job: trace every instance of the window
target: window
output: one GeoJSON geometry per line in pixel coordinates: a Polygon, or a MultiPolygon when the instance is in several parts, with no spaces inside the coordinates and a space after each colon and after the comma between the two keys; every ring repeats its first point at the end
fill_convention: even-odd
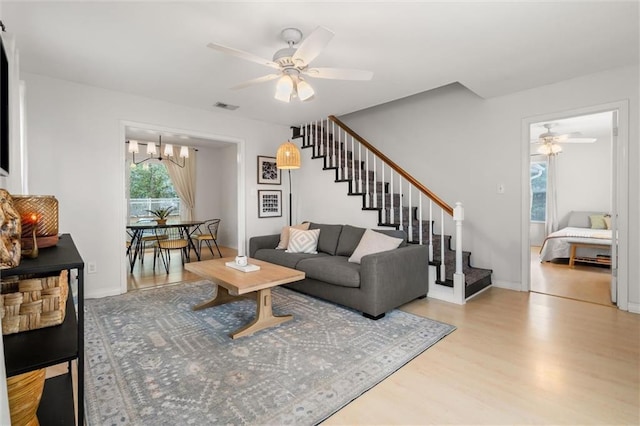
{"type": "Polygon", "coordinates": [[[542,160],[538,161],[531,161],[530,166],[531,209],[530,214],[530,221],[545,222],[546,218],[546,199],[547,177],[547,162],[542,160]]]}
{"type": "Polygon", "coordinates": [[[179,215],[181,205],[180,200],[176,192],[165,166],[158,162],[146,162],[140,165],[130,167],[130,177],[129,214],[131,218],[151,217],[151,215],[147,210],[154,210],[163,207],[175,207],[174,215],[179,215]]]}

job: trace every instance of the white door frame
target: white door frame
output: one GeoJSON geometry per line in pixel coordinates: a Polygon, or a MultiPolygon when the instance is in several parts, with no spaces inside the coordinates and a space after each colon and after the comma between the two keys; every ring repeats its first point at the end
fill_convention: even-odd
{"type": "MultiPolygon", "coordinates": [[[[125,137],[125,127],[133,127],[152,130],[158,132],[180,134],[200,138],[236,144],[237,176],[236,180],[237,188],[237,213],[238,223],[237,234],[238,254],[244,254],[245,250],[246,231],[245,184],[245,164],[244,159],[245,143],[244,139],[189,130],[172,128],[153,124],[121,120],[119,124],[119,142],[122,147],[120,151],[120,171],[121,203],[118,218],[120,229],[125,230],[127,223],[127,205],[125,173],[126,161],[126,155],[124,145],[125,137]]],[[[120,268],[121,274],[120,291],[122,295],[127,292],[127,278],[130,268],[127,256],[122,255],[120,268]]],[[[122,232],[119,247],[123,248],[123,255],[126,245],[126,234],[122,232]]]]}
{"type": "Polygon", "coordinates": [[[613,173],[612,180],[615,193],[613,197],[614,202],[612,214],[616,214],[617,220],[615,224],[618,237],[618,269],[611,272],[617,275],[617,305],[620,310],[628,311],[629,261],[628,257],[629,235],[629,211],[628,198],[629,176],[629,159],[628,155],[629,139],[629,104],[627,100],[560,112],[550,113],[522,119],[522,161],[521,168],[522,172],[521,229],[522,252],[521,257],[521,291],[530,291],[530,192],[529,178],[531,138],[530,131],[530,125],[537,122],[556,120],[610,111],[617,111],[618,119],[618,126],[617,145],[613,147],[612,169],[613,173]]]}

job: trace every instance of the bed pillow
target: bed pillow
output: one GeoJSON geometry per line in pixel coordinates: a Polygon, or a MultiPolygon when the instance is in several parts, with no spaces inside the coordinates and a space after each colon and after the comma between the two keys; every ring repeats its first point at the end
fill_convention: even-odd
{"type": "Polygon", "coordinates": [[[611,216],[610,215],[606,215],[604,216],[604,220],[606,227],[606,229],[612,229],[611,218],[611,216]]]}
{"type": "Polygon", "coordinates": [[[594,215],[590,215],[589,217],[590,223],[590,228],[593,229],[607,229],[603,214],[598,214],[594,215]]]}
{"type": "Polygon", "coordinates": [[[362,257],[371,254],[392,250],[398,247],[403,242],[403,238],[395,238],[375,231],[368,228],[364,233],[358,245],[351,256],[349,257],[348,261],[354,263],[360,263],[362,257]]]}
{"type": "Polygon", "coordinates": [[[287,249],[289,241],[290,232],[290,228],[293,228],[301,230],[308,230],[310,222],[306,222],[304,223],[291,226],[284,226],[282,229],[279,243],[276,249],[287,249]]]}
{"type": "Polygon", "coordinates": [[[289,241],[286,252],[289,253],[300,253],[317,254],[318,241],[320,233],[320,229],[308,230],[301,230],[291,227],[290,230],[289,241]]]}
{"type": "Polygon", "coordinates": [[[590,226],[589,216],[592,215],[597,214],[596,212],[572,211],[569,217],[567,226],[570,227],[585,228],[589,228],[590,226]]]}

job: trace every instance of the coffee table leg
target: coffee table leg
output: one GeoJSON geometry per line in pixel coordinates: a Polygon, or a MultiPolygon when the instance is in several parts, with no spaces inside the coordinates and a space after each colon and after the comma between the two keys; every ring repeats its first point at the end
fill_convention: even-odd
{"type": "Polygon", "coordinates": [[[274,316],[272,311],[271,288],[261,290],[257,291],[257,299],[256,297],[257,311],[256,318],[249,324],[233,332],[230,336],[234,339],[252,334],[263,329],[278,325],[292,319],[293,315],[278,316],[274,316]]]}
{"type": "Polygon", "coordinates": [[[193,307],[192,310],[196,311],[211,307],[220,305],[247,298],[253,299],[255,297],[253,293],[238,296],[230,295],[227,289],[219,285],[217,287],[217,293],[215,297],[207,301],[205,301],[193,307]]]}

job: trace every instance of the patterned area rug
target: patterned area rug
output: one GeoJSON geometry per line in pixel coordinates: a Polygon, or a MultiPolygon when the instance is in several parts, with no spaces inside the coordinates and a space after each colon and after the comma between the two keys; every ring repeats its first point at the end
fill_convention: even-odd
{"type": "Polygon", "coordinates": [[[274,315],[294,314],[294,320],[234,341],[227,335],[255,317],[255,301],[244,300],[195,312],[191,310],[192,306],[212,296],[214,285],[205,281],[86,301],[85,333],[85,393],[88,425],[291,424],[317,424],[378,383],[454,330],[453,326],[394,310],[378,321],[367,320],[360,313],[279,287],[272,290],[274,315]]]}

